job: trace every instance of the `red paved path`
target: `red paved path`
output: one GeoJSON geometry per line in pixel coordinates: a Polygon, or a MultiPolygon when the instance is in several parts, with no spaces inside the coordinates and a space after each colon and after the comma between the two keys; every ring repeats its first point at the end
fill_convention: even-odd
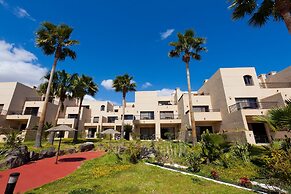
{"type": "Polygon", "coordinates": [[[66,161],[58,162],[58,164],[55,164],[55,157],[51,158],[44,159],[34,162],[12,169],[7,170],[0,172],[0,193],[4,193],[8,179],[10,173],[16,172],[20,172],[20,176],[17,183],[16,187],[14,191],[16,193],[23,193],[31,189],[39,187],[47,183],[52,182],[56,180],[64,177],[70,174],[74,171],[80,166],[83,161],[92,159],[101,156],[105,153],[100,151],[96,152],[84,152],[73,154],[63,156],[59,157],[59,160],[66,159],[70,159],[70,158],[78,160],[78,158],[82,158],[82,161],[66,161]]]}

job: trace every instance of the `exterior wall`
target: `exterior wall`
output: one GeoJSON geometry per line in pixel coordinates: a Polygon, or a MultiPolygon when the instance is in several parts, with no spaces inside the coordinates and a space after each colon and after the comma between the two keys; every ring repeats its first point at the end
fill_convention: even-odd
{"type": "MultiPolygon", "coordinates": [[[[210,109],[193,113],[198,127],[212,127],[214,132],[225,133],[230,141],[240,141],[244,142],[255,143],[255,132],[257,132],[251,124],[257,123],[253,117],[266,114],[269,109],[273,107],[272,103],[278,106],[285,106],[285,100],[291,98],[291,86],[284,84],[279,87],[268,87],[273,83],[291,82],[291,66],[275,74],[261,75],[258,78],[254,68],[220,68],[209,80],[205,81],[201,88],[196,92],[192,92],[192,96],[193,106],[206,106],[210,109]],[[257,102],[260,106],[253,108],[236,108],[237,103],[236,98],[257,98],[257,102]],[[244,75],[252,76],[252,84],[245,85],[244,75]],[[234,111],[230,108],[234,106],[234,111]],[[263,106],[260,104],[267,104],[263,106]]],[[[125,124],[132,125],[134,132],[144,136],[150,133],[157,139],[164,138],[165,131],[173,131],[176,139],[181,131],[186,131],[191,128],[188,99],[188,93],[177,88],[173,94],[168,96],[161,95],[159,91],[141,91],[135,92],[135,101],[127,103],[125,110],[125,115],[133,115],[133,119],[125,120],[125,124]],[[141,117],[142,111],[149,111],[154,112],[154,118],[141,117]],[[162,111],[173,112],[168,116],[161,117],[162,111]],[[159,101],[164,101],[163,104],[159,101]]],[[[3,108],[6,112],[1,111],[0,118],[0,126],[7,126],[19,129],[21,125],[25,124],[27,129],[32,129],[38,124],[39,116],[24,115],[25,108],[30,107],[39,107],[38,113],[42,113],[43,101],[30,99],[39,97],[35,90],[19,83],[13,82],[0,83],[0,104],[4,104],[3,108]]],[[[89,129],[96,129],[95,137],[103,130],[110,128],[120,131],[122,122],[122,106],[117,106],[107,101],[83,101],[78,129],[87,136],[89,129]],[[116,120],[110,122],[109,117],[116,117],[116,120]],[[94,120],[94,117],[99,117],[99,121],[94,120]]],[[[60,114],[57,124],[64,124],[75,127],[77,119],[72,118],[68,118],[68,114],[78,114],[78,100],[66,100],[64,103],[65,107],[64,111],[60,114]]],[[[58,103],[57,99],[54,103],[49,103],[46,119],[47,122],[53,122],[57,113],[58,103]]],[[[281,137],[283,134],[272,134],[266,127],[266,132],[269,137],[281,137]]]]}

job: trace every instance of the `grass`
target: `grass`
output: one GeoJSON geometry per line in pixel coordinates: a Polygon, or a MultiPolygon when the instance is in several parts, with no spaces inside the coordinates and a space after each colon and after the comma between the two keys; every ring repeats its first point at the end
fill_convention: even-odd
{"type": "Polygon", "coordinates": [[[222,166],[213,164],[205,165],[207,164],[202,165],[201,168],[200,172],[196,174],[198,174],[206,177],[210,177],[210,174],[212,170],[216,171],[218,174],[220,178],[220,180],[227,182],[234,183],[239,183],[239,178],[246,177],[252,180],[254,180],[256,178],[260,177],[259,170],[259,168],[253,164],[251,163],[242,163],[242,162],[238,164],[237,165],[226,168],[222,166]]]}
{"type": "Polygon", "coordinates": [[[100,158],[85,162],[85,164],[79,169],[72,174],[62,179],[28,192],[29,194],[46,193],[69,193],[73,194],[80,193],[128,193],[187,193],[243,193],[250,193],[250,192],[223,185],[181,174],[160,169],[152,166],[148,166],[143,163],[139,163],[135,165],[124,162],[120,162],[114,154],[108,154],[100,158]]]}

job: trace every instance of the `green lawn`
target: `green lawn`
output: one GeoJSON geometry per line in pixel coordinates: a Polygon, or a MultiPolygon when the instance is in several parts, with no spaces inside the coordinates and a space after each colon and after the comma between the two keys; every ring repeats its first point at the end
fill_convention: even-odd
{"type": "Polygon", "coordinates": [[[185,175],[160,169],[156,167],[146,165],[142,162],[134,165],[129,163],[119,162],[116,156],[112,154],[106,154],[104,157],[88,161],[79,169],[72,174],[62,179],[46,185],[37,189],[31,191],[26,193],[72,193],[70,194],[83,193],[221,193],[250,193],[250,192],[222,185],[185,175]]]}

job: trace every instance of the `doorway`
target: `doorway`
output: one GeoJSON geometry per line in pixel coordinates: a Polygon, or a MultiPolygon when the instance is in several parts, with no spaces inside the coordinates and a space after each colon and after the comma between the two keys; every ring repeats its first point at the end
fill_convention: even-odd
{"type": "Polygon", "coordinates": [[[264,123],[249,123],[248,126],[249,124],[249,129],[253,131],[256,143],[269,143],[269,141],[266,130],[264,123]]]}

